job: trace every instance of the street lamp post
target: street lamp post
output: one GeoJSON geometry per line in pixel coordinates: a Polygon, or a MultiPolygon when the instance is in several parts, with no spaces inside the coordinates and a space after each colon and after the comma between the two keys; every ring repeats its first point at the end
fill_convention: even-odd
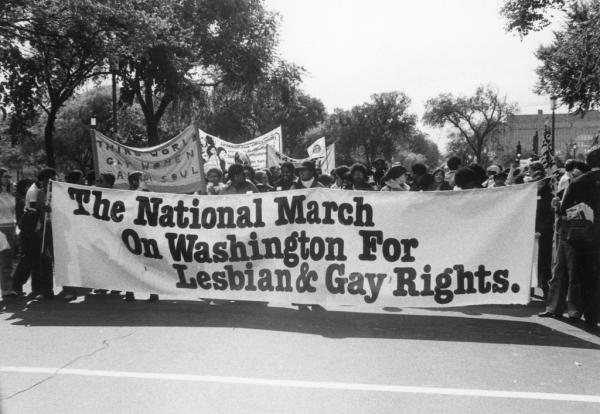
{"type": "Polygon", "coordinates": [[[92,115],[90,119],[90,125],[91,129],[95,129],[96,125],[96,119],[95,115],[92,115]]]}
{"type": "Polygon", "coordinates": [[[116,75],[119,67],[119,63],[117,58],[113,56],[110,60],[110,69],[112,77],[112,115],[113,133],[116,135],[118,131],[117,110],[117,94],[116,75]]]}
{"type": "Polygon", "coordinates": [[[551,153],[554,157],[555,153],[555,111],[557,107],[557,97],[554,95],[550,98],[551,102],[552,118],[551,135],[552,143],[551,141],[552,148],[551,153]]]}

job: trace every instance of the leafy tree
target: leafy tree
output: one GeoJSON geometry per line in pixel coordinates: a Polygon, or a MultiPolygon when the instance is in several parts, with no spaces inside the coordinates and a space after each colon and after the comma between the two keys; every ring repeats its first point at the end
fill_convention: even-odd
{"type": "MultiPolygon", "coordinates": [[[[458,132],[454,131],[448,135],[448,141],[446,149],[448,156],[458,156],[466,166],[467,165],[476,161],[474,154],[471,148],[461,135],[458,132]]],[[[492,163],[499,163],[503,165],[507,165],[507,161],[503,159],[505,155],[514,161],[516,154],[513,152],[508,151],[504,152],[498,147],[498,142],[495,138],[490,140],[483,149],[479,163],[481,165],[488,165],[492,163]],[[500,159],[496,155],[501,154],[500,159]]]]}
{"type": "Polygon", "coordinates": [[[66,2],[58,0],[5,0],[0,8],[0,70],[3,79],[0,88],[4,107],[9,107],[12,111],[11,132],[22,137],[24,125],[37,115],[37,109],[41,108],[45,114],[44,140],[47,164],[54,167],[54,126],[59,111],[64,104],[85,81],[100,74],[105,60],[104,52],[111,40],[109,35],[111,23],[106,7],[101,3],[82,0],[74,0],[66,2]]]}
{"type": "Polygon", "coordinates": [[[134,0],[125,2],[115,2],[113,6],[120,27],[127,28],[115,33],[120,45],[115,52],[119,60],[119,72],[122,81],[121,100],[128,104],[138,101],[146,120],[149,146],[159,144],[159,123],[168,106],[177,99],[202,98],[205,87],[215,87],[223,84],[242,89],[255,84],[274,60],[274,50],[276,45],[277,15],[264,8],[262,0],[208,0],[202,1],[184,0],[134,0]]]}
{"type": "MultiPolygon", "coordinates": [[[[147,141],[145,123],[145,119],[141,109],[137,104],[120,108],[117,113],[119,132],[118,136],[110,133],[113,127],[112,110],[112,93],[109,86],[104,86],[86,91],[73,97],[66,104],[56,120],[56,138],[57,162],[67,170],[76,168],[85,171],[93,167],[91,141],[89,121],[93,115],[96,119],[96,129],[101,132],[126,145],[136,147],[145,147],[147,141]]],[[[161,124],[166,132],[172,127],[164,120],[161,124]]],[[[181,130],[176,128],[173,136],[181,130]]]]}
{"type": "Polygon", "coordinates": [[[567,20],[563,30],[555,33],[555,37],[552,44],[540,47],[536,53],[536,57],[543,63],[537,70],[539,81],[535,88],[539,94],[552,94],[560,97],[563,103],[567,104],[570,110],[575,108],[576,112],[583,114],[588,110],[596,108],[600,102],[600,2],[591,2],[571,5],[567,13],[567,20]]]}
{"type": "Polygon", "coordinates": [[[561,14],[565,19],[565,24],[562,29],[554,32],[554,40],[552,44],[540,47],[535,56],[543,63],[537,70],[539,80],[536,86],[536,92],[540,94],[551,94],[561,98],[562,102],[568,105],[569,109],[582,114],[597,107],[600,100],[600,5],[598,1],[562,0],[506,0],[500,12],[507,18],[507,30],[516,32],[523,36],[532,31],[540,30],[549,25],[554,15],[561,14]]]}
{"type": "Polygon", "coordinates": [[[301,137],[306,131],[322,122],[325,117],[325,107],[321,101],[304,93],[300,88],[302,69],[294,65],[282,62],[268,72],[267,76],[251,89],[243,91],[223,85],[217,88],[211,99],[211,111],[201,120],[201,124],[217,135],[226,137],[234,142],[242,142],[281,125],[284,138],[284,151],[295,156],[303,156],[302,152],[305,147],[301,137]]]}
{"type": "Polygon", "coordinates": [[[407,112],[410,102],[410,98],[402,92],[388,92],[371,95],[371,101],[354,107],[348,111],[336,109],[327,121],[329,130],[338,144],[337,150],[340,154],[340,158],[345,160],[360,159],[370,165],[376,158],[381,157],[390,160],[393,154],[399,149],[407,146],[414,135],[417,117],[407,112]]]}
{"type": "Polygon", "coordinates": [[[522,36],[526,35],[530,32],[540,30],[548,26],[554,13],[564,11],[567,5],[575,2],[572,0],[505,0],[500,13],[507,19],[507,30],[516,32],[522,36]]]}
{"type": "MultiPolygon", "coordinates": [[[[409,150],[408,155],[413,154],[419,154],[423,159],[419,161],[433,168],[439,165],[441,155],[437,144],[428,138],[427,135],[417,130],[413,134],[406,148],[409,150]]],[[[410,163],[406,163],[406,165],[410,165],[415,162],[410,163]]]]}
{"type": "Polygon", "coordinates": [[[473,96],[454,96],[448,92],[426,101],[426,109],[423,119],[427,125],[438,127],[451,126],[468,145],[474,156],[477,163],[481,163],[483,150],[494,137],[501,133],[508,117],[518,111],[518,104],[507,102],[506,97],[500,97],[498,92],[487,86],[479,86],[473,96]]]}

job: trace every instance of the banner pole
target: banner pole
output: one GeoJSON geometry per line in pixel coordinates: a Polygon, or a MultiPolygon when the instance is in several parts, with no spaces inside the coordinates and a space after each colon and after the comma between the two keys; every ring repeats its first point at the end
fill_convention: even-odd
{"type": "Polygon", "coordinates": [[[200,141],[199,128],[195,121],[193,124],[197,150],[198,152],[198,160],[200,171],[200,194],[207,194],[207,185],[206,178],[204,170],[204,166],[203,151],[200,141]]]}
{"type": "MultiPolygon", "coordinates": [[[[325,153],[324,164],[326,169],[328,169],[328,153],[326,141],[325,139],[325,153]]],[[[329,171],[327,171],[326,174],[329,174],[329,171]]],[[[323,166],[322,167],[323,169],[323,166]]]]}
{"type": "Polygon", "coordinates": [[[90,128],[90,132],[93,158],[93,164],[95,175],[95,179],[96,179],[100,176],[99,167],[98,153],[96,145],[96,132],[95,128],[90,128]]]}
{"type": "Polygon", "coordinates": [[[47,196],[45,202],[43,216],[42,241],[40,254],[43,255],[46,247],[46,235],[48,215],[48,207],[50,204],[52,196],[52,181],[48,181],[47,196]]]}

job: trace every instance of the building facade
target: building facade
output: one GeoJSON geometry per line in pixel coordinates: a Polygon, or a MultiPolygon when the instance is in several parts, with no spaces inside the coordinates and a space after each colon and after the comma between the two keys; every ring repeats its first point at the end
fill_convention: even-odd
{"type": "MultiPolygon", "coordinates": [[[[582,157],[586,150],[598,135],[600,131],[600,112],[594,110],[587,113],[583,118],[579,115],[567,114],[555,114],[555,154],[562,159],[582,157]]],[[[498,153],[516,155],[517,146],[520,141],[523,159],[536,154],[535,141],[536,131],[538,139],[537,148],[538,154],[542,145],[545,125],[551,130],[552,124],[552,114],[545,114],[539,109],[537,114],[514,115],[508,119],[507,126],[499,138],[498,153]]]]}

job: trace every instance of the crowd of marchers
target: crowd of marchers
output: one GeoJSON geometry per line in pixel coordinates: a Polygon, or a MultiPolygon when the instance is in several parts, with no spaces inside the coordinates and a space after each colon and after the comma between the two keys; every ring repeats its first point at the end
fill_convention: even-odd
{"type": "MultiPolygon", "coordinates": [[[[310,160],[297,165],[287,162],[269,168],[256,170],[246,164],[233,164],[225,171],[214,166],[205,170],[206,190],[198,194],[211,195],[242,194],[312,188],[324,188],[353,191],[455,191],[492,188],[536,182],[537,192],[536,237],[539,243],[538,264],[538,281],[547,307],[540,317],[563,317],[566,313],[569,319],[576,321],[583,320],[594,328],[598,322],[600,303],[600,146],[594,146],[586,152],[586,161],[568,160],[562,169],[550,169],[537,159],[522,167],[516,164],[504,168],[499,165],[490,165],[487,169],[477,164],[463,166],[460,157],[450,157],[443,166],[432,171],[420,162],[408,167],[376,159],[371,166],[360,163],[339,166],[327,175],[310,160]]],[[[7,170],[0,168],[0,259],[2,296],[4,300],[23,298],[41,300],[54,298],[52,231],[50,208],[46,202],[49,182],[57,177],[55,169],[43,168],[34,180],[22,179],[15,184],[7,170]],[[23,288],[31,278],[31,292],[26,296],[23,288]]],[[[112,189],[116,177],[109,173],[97,174],[73,170],[63,176],[66,182],[112,189]]],[[[133,172],[128,177],[130,190],[145,191],[144,172],[133,172]]],[[[62,296],[68,302],[78,295],[90,291],[77,288],[63,287],[62,296]]],[[[125,292],[125,300],[135,300],[132,292],[125,292]]],[[[158,295],[151,295],[150,301],[158,301],[158,295]]],[[[107,291],[95,291],[96,295],[107,291]]]]}

